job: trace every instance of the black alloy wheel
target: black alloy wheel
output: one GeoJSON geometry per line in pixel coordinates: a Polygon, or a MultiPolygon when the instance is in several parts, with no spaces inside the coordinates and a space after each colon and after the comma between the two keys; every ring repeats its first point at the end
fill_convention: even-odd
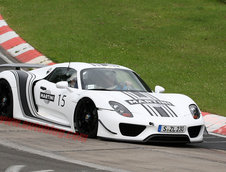
{"type": "Polygon", "coordinates": [[[98,116],[97,109],[93,101],[88,98],[82,98],[84,99],[80,100],[76,108],[75,113],[75,118],[74,120],[76,129],[77,129],[80,134],[83,134],[89,137],[90,138],[94,138],[97,136],[98,122],[98,116]]]}
{"type": "Polygon", "coordinates": [[[12,118],[13,118],[13,99],[12,92],[11,88],[9,84],[6,80],[1,79],[0,82],[0,116],[1,118],[6,120],[12,118]]]}

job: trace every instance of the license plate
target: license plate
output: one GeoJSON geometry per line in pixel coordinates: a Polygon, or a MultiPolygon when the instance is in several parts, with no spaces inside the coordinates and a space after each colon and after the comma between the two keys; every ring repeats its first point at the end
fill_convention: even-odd
{"type": "Polygon", "coordinates": [[[158,130],[158,132],[167,133],[184,133],[186,128],[185,126],[171,126],[163,125],[159,125],[158,130]]]}

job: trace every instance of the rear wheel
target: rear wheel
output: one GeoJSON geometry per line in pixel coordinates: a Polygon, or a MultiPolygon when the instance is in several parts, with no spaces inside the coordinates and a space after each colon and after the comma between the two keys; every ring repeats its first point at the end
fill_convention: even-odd
{"type": "Polygon", "coordinates": [[[75,113],[75,118],[74,120],[76,128],[80,134],[82,134],[86,135],[90,138],[93,138],[97,136],[98,120],[98,116],[97,109],[93,101],[88,98],[82,98],[84,99],[80,100],[76,108],[75,113]]]}
{"type": "Polygon", "coordinates": [[[8,82],[7,81],[2,79],[1,81],[0,79],[0,116],[2,119],[13,118],[13,100],[12,91],[10,86],[8,82]]]}

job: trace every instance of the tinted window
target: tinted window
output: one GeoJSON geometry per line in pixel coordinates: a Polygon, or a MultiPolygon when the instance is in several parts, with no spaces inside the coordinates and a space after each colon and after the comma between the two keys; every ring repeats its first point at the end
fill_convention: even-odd
{"type": "Polygon", "coordinates": [[[46,78],[46,80],[47,80],[51,82],[56,83],[60,81],[68,81],[69,79],[72,75],[76,75],[77,73],[77,71],[75,69],[64,67],[60,68],[57,68],[50,73],[46,78]]]}

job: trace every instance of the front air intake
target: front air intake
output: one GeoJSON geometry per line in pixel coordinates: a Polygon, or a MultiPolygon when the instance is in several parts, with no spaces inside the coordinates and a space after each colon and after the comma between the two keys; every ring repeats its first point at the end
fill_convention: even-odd
{"type": "Polygon", "coordinates": [[[194,127],[189,127],[188,130],[189,136],[192,138],[194,138],[198,136],[200,132],[201,128],[201,126],[192,126],[194,127]]]}
{"type": "Polygon", "coordinates": [[[142,132],[145,130],[146,126],[140,125],[128,124],[124,123],[120,123],[119,126],[121,134],[125,136],[129,136],[133,137],[137,136],[142,132]]]}

